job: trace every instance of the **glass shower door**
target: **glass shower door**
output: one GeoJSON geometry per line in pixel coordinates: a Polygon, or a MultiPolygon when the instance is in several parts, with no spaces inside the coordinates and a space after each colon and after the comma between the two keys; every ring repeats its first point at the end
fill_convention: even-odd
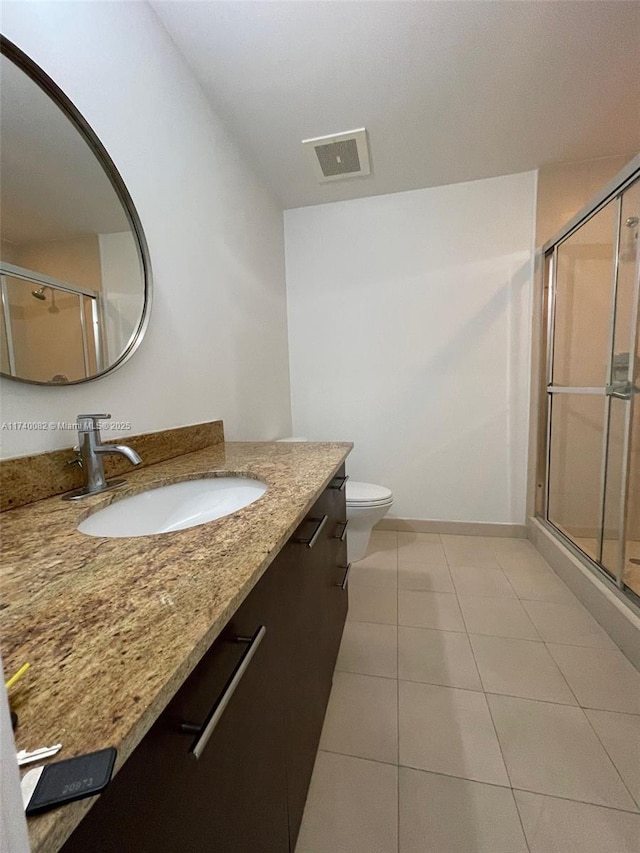
{"type": "Polygon", "coordinates": [[[640,596],[640,409],[637,403],[636,393],[640,384],[640,367],[638,331],[638,291],[639,287],[638,232],[640,213],[640,183],[636,183],[624,192],[620,200],[620,224],[618,246],[617,282],[610,366],[607,389],[609,404],[605,473],[601,564],[614,576],[640,596]]]}
{"type": "Polygon", "coordinates": [[[607,398],[606,394],[616,262],[617,203],[614,199],[557,247],[554,258],[554,304],[552,342],[553,348],[549,392],[550,420],[547,518],[595,561],[600,561],[602,518],[603,445],[606,431],[607,398]]]}
{"type": "Polygon", "coordinates": [[[640,377],[638,326],[638,220],[640,216],[640,181],[608,203],[555,247],[551,268],[553,301],[550,310],[548,374],[548,424],[547,519],[611,575],[621,587],[625,583],[640,595],[640,406],[633,404],[640,377]]]}

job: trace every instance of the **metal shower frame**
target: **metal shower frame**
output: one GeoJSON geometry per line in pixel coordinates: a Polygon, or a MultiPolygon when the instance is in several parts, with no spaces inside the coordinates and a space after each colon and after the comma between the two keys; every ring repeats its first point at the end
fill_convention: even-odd
{"type": "MultiPolygon", "coordinates": [[[[638,346],[638,322],[632,328],[627,381],[624,388],[618,388],[613,381],[614,336],[616,319],[616,307],[623,193],[640,178],[640,155],[638,155],[587,205],[537,251],[537,265],[542,277],[542,351],[544,355],[540,377],[538,454],[536,476],[537,486],[535,513],[539,521],[602,577],[612,581],[612,575],[602,564],[604,532],[605,495],[611,404],[613,396],[630,401],[625,416],[623,454],[623,470],[620,487],[620,503],[617,564],[613,580],[618,588],[634,598],[638,595],[624,585],[626,533],[628,520],[628,499],[631,429],[635,397],[640,389],[634,387],[635,357],[638,346]],[[606,387],[556,387],[552,386],[554,355],[553,349],[557,286],[557,256],[559,246],[608,204],[617,198],[617,219],[615,257],[611,286],[612,302],[606,387]],[[551,434],[551,397],[555,394],[578,392],[582,394],[605,395],[601,474],[600,479],[600,531],[597,561],[593,559],[578,547],[565,533],[548,519],[551,434]]],[[[640,241],[636,253],[633,313],[637,318],[640,307],[640,241]]]]}

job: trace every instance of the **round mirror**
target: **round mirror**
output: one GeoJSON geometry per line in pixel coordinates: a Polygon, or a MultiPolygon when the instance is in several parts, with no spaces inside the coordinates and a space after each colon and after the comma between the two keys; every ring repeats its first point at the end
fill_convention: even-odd
{"type": "Polygon", "coordinates": [[[94,379],[120,366],[137,349],[148,322],[151,299],[151,273],[146,242],[134,205],[115,166],[90,127],[57,85],[16,46],[1,38],[0,145],[0,284],[2,315],[0,319],[0,372],[9,379],[38,384],[74,384],[94,379]]]}

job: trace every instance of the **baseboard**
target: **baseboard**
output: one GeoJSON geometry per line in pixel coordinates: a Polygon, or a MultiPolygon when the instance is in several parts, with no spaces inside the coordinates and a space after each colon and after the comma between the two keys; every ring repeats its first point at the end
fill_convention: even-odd
{"type": "Polygon", "coordinates": [[[528,534],[527,526],[523,524],[516,524],[481,522],[474,522],[416,519],[406,519],[390,517],[382,519],[373,529],[377,530],[398,531],[420,533],[438,533],[460,535],[467,535],[514,538],[527,538],[528,534]]]}
{"type": "Polygon", "coordinates": [[[530,540],[545,559],[635,666],[640,670],[640,610],[611,582],[575,554],[536,518],[530,518],[528,527],[530,540]]]}

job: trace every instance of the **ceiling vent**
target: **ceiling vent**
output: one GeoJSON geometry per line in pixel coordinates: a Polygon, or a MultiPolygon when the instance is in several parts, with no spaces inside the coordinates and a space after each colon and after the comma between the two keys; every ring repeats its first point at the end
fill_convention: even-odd
{"type": "Polygon", "coordinates": [[[347,178],[370,175],[370,165],[366,129],[362,128],[357,130],[310,139],[301,141],[309,153],[317,179],[320,183],[347,179],[347,178]]]}

